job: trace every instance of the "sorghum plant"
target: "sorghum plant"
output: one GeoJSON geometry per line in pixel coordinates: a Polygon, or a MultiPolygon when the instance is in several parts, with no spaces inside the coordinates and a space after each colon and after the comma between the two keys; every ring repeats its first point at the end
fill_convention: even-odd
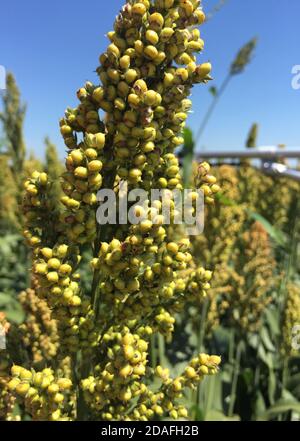
{"type": "Polygon", "coordinates": [[[3,135],[3,145],[1,146],[0,157],[1,166],[0,185],[0,228],[5,224],[5,228],[14,232],[17,231],[21,224],[21,214],[17,205],[21,203],[21,196],[22,182],[24,178],[23,172],[25,157],[25,144],[23,134],[23,125],[26,107],[21,102],[20,93],[13,75],[8,73],[6,79],[6,90],[2,98],[3,104],[0,114],[0,124],[3,135]]]}
{"type": "Polygon", "coordinates": [[[44,170],[47,174],[51,183],[52,181],[51,195],[54,201],[58,204],[62,195],[62,190],[60,184],[60,177],[63,172],[63,166],[58,156],[57,150],[56,146],[52,143],[48,137],[46,137],[45,140],[46,151],[45,156],[45,163],[44,170]]]}
{"type": "Polygon", "coordinates": [[[282,348],[282,352],[286,358],[297,353],[297,348],[293,347],[292,340],[294,336],[294,327],[300,324],[300,288],[298,284],[294,283],[290,283],[287,287],[285,309],[284,307],[283,321],[282,348]]]}
{"type": "MultiPolygon", "coordinates": [[[[238,244],[239,236],[245,227],[246,218],[245,205],[242,203],[225,204],[220,199],[212,208],[206,211],[205,229],[202,235],[191,237],[194,261],[201,266],[205,263],[207,269],[215,272],[211,284],[211,288],[205,298],[200,299],[202,316],[205,320],[205,335],[209,336],[210,332],[220,324],[220,318],[222,314],[228,306],[226,296],[230,289],[230,273],[229,269],[233,267],[237,260],[239,251],[238,244]]],[[[236,168],[226,165],[222,165],[214,170],[222,190],[222,195],[232,201],[239,201],[240,197],[238,174],[236,168]]],[[[195,320],[199,325],[199,315],[196,313],[195,320]]]]}
{"type": "Polygon", "coordinates": [[[258,331],[261,324],[261,320],[265,310],[272,300],[271,294],[275,284],[275,273],[276,265],[268,234],[259,222],[254,222],[250,227],[248,231],[244,232],[239,239],[238,254],[234,268],[228,268],[229,277],[228,284],[230,288],[226,294],[226,297],[228,309],[225,313],[232,327],[237,328],[240,333],[249,333],[258,331]]]}
{"type": "Polygon", "coordinates": [[[0,265],[0,309],[6,312],[8,318],[18,323],[22,318],[22,312],[17,301],[17,294],[27,286],[28,262],[28,251],[24,244],[22,233],[23,217],[19,206],[22,200],[23,188],[23,180],[26,175],[26,170],[30,163],[25,157],[26,152],[23,134],[23,126],[26,106],[21,103],[20,93],[13,75],[8,72],[6,80],[6,90],[3,95],[0,116],[1,133],[3,137],[0,149],[0,265]]]}
{"type": "Polygon", "coordinates": [[[6,79],[6,91],[3,100],[3,112],[0,113],[0,121],[2,122],[5,135],[6,135],[6,139],[5,139],[7,146],[6,152],[12,160],[12,169],[16,183],[21,187],[23,178],[22,174],[25,157],[25,144],[23,134],[23,124],[26,110],[26,106],[20,102],[20,93],[13,75],[14,74],[8,73],[6,79]]]}
{"type": "MultiPolygon", "coordinates": [[[[202,268],[184,272],[189,266],[193,268],[189,239],[185,238],[172,239],[175,208],[171,190],[182,189],[178,161],[173,151],[182,143],[181,132],[192,104],[188,97],[194,83],[207,83],[211,67],[209,63],[196,64],[196,53],[202,51],[204,43],[197,28],[206,19],[198,0],[141,0],[127,2],[116,19],[113,30],[107,34],[110,42],[106,51],[100,57],[100,66],[96,69],[102,85],[86,84],[76,92],[80,103],[75,109],[68,109],[60,123],[60,129],[68,150],[66,169],[62,176],[63,208],[54,206],[50,196],[52,183],[46,173],[34,172],[26,182],[23,210],[26,221],[25,237],[33,253],[32,290],[20,296],[23,302],[36,295],[43,300],[32,322],[28,321],[20,329],[30,360],[14,365],[14,358],[8,356],[7,393],[16,398],[23,413],[35,420],[147,420],[167,416],[177,419],[188,416],[188,411],[178,401],[186,388],[195,388],[204,377],[217,372],[221,357],[201,353],[195,356],[179,376],[172,378],[168,370],[159,365],[150,368],[148,349],[151,335],[158,333],[170,339],[174,328],[175,315],[185,304],[205,296],[212,273],[202,268]],[[101,225],[96,222],[97,194],[100,188],[110,189],[119,199],[122,181],[126,180],[130,189],[165,189],[171,213],[171,225],[165,225],[161,201],[157,199],[150,204],[134,206],[135,214],[144,220],[134,225],[120,223],[101,225]],[[93,257],[91,262],[92,280],[90,288],[85,292],[81,284],[79,266],[83,247],[92,247],[93,257]],[[41,326],[51,330],[47,341],[41,337],[41,326]],[[155,375],[160,383],[155,390],[149,386],[155,375]],[[58,333],[58,340],[50,341],[56,325],[58,333]]],[[[219,189],[209,171],[208,163],[199,169],[198,188],[202,188],[208,203],[213,202],[213,196],[219,189]]],[[[194,202],[199,194],[194,191],[190,196],[194,202]]]]}
{"type": "Polygon", "coordinates": [[[257,44],[257,39],[253,38],[240,49],[237,54],[230,67],[227,75],[218,89],[213,85],[210,90],[213,96],[213,100],[206,113],[197,132],[195,137],[197,142],[199,140],[203,133],[208,123],[219,100],[225,91],[231,79],[235,76],[240,74],[244,71],[247,66],[251,61],[253,54],[257,44]]]}
{"type": "Polygon", "coordinates": [[[10,165],[9,156],[5,154],[0,154],[0,165],[1,169],[0,180],[0,230],[10,229],[16,230],[19,226],[18,211],[17,196],[18,190],[10,165]]]}
{"type": "Polygon", "coordinates": [[[296,203],[299,190],[299,183],[289,178],[276,178],[266,175],[249,164],[245,163],[238,168],[238,176],[241,201],[247,204],[247,209],[258,213],[264,217],[275,227],[289,233],[290,231],[290,223],[293,218],[292,211],[296,203]]]}
{"type": "Polygon", "coordinates": [[[246,147],[249,148],[255,148],[257,145],[257,139],[258,135],[259,127],[257,123],[255,123],[251,126],[246,142],[246,147]]]}

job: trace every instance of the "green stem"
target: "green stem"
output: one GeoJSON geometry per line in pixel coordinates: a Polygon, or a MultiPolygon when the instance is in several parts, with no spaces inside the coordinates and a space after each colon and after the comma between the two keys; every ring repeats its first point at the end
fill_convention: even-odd
{"type": "MultiPolygon", "coordinates": [[[[80,387],[80,381],[89,375],[90,367],[90,360],[84,356],[83,351],[72,358],[72,366],[74,382],[77,386],[77,420],[84,421],[88,419],[88,409],[84,399],[83,392],[80,387]]],[[[99,286],[101,278],[100,270],[94,270],[91,292],[91,301],[97,318],[99,311],[99,286]]],[[[94,244],[94,257],[98,256],[100,246],[102,241],[109,240],[109,235],[111,232],[111,226],[108,224],[101,226],[97,224],[96,238],[94,244]]],[[[116,172],[117,171],[113,170],[104,177],[104,188],[112,188],[115,180],[116,172]]]]}
{"type": "Polygon", "coordinates": [[[299,231],[299,211],[300,206],[299,199],[298,197],[295,209],[293,213],[293,219],[291,232],[288,249],[291,250],[287,256],[284,260],[284,265],[283,269],[284,273],[284,276],[281,283],[279,291],[279,295],[281,306],[280,304],[281,315],[282,315],[285,307],[286,299],[286,289],[289,282],[294,272],[297,267],[298,237],[299,231]]]}
{"type": "Polygon", "coordinates": [[[257,353],[256,361],[256,365],[254,379],[254,384],[257,391],[259,390],[260,371],[260,366],[258,358],[258,354],[257,353]]]}
{"type": "Polygon", "coordinates": [[[216,377],[215,375],[207,379],[206,390],[206,396],[204,410],[204,421],[206,421],[206,418],[209,411],[212,407],[214,399],[215,389],[216,381],[216,377]]]}
{"type": "Polygon", "coordinates": [[[77,373],[77,354],[74,354],[71,358],[71,363],[72,377],[72,381],[76,388],[76,418],[74,419],[78,420],[78,414],[80,413],[79,408],[80,407],[79,402],[80,400],[79,395],[79,391],[77,373]]]}
{"type": "Polygon", "coordinates": [[[197,132],[195,139],[195,144],[200,139],[206,127],[215,108],[219,100],[223,94],[229,82],[232,77],[233,76],[229,73],[226,77],[221,86],[218,92],[215,96],[206,114],[205,115],[203,120],[197,132]]]}
{"type": "MultiPolygon", "coordinates": [[[[109,233],[112,226],[108,224],[101,226],[97,223],[97,231],[96,238],[94,244],[94,257],[98,256],[100,246],[102,241],[109,240],[109,233]]],[[[99,285],[101,277],[100,269],[96,269],[94,272],[92,284],[91,295],[91,302],[96,312],[99,311],[99,304],[98,306],[99,298],[99,285]]],[[[116,175],[116,171],[112,170],[109,175],[106,175],[104,181],[105,184],[102,186],[105,188],[112,188],[115,180],[116,175]]]]}
{"type": "Polygon", "coordinates": [[[236,354],[235,358],[233,374],[233,377],[231,390],[229,407],[228,414],[229,417],[232,417],[234,413],[234,409],[236,398],[238,379],[240,371],[240,365],[242,350],[242,340],[240,340],[237,346],[236,354]]]}
{"type": "MultiPolygon", "coordinates": [[[[200,324],[198,332],[197,345],[197,354],[200,354],[204,349],[204,343],[206,324],[207,315],[209,307],[209,300],[207,297],[204,301],[203,306],[201,311],[200,324]]],[[[203,385],[198,385],[196,391],[195,390],[194,402],[197,408],[202,408],[204,402],[203,389],[203,385]]]]}
{"type": "Polygon", "coordinates": [[[160,334],[158,334],[158,348],[159,360],[160,364],[164,364],[165,360],[165,343],[164,336],[160,334]]]}
{"type": "MultiPolygon", "coordinates": [[[[256,365],[254,375],[254,399],[256,402],[258,395],[258,394],[260,391],[260,377],[261,369],[259,355],[259,349],[261,342],[261,337],[259,334],[258,339],[258,341],[256,353],[255,363],[256,365]]],[[[256,412],[256,406],[254,401],[253,405],[253,409],[255,409],[255,416],[254,414],[255,419],[255,421],[257,416],[258,416],[256,412]]]]}
{"type": "Polygon", "coordinates": [[[228,352],[228,360],[230,364],[233,364],[234,360],[234,351],[235,335],[235,331],[233,327],[230,331],[229,347],[228,352]]]}
{"type": "Polygon", "coordinates": [[[289,362],[288,358],[285,358],[283,363],[282,378],[281,393],[281,397],[283,397],[283,392],[286,386],[288,375],[288,368],[289,362]]]}
{"type": "MultiPolygon", "coordinates": [[[[284,358],[283,365],[281,381],[281,386],[280,388],[281,390],[280,395],[282,399],[283,397],[283,393],[287,382],[288,372],[288,365],[289,363],[288,358],[284,358]]],[[[278,417],[278,421],[284,421],[284,413],[281,413],[278,417]]]]}
{"type": "Polygon", "coordinates": [[[77,353],[72,356],[71,363],[73,382],[74,385],[76,385],[76,421],[86,421],[88,418],[88,412],[89,412],[84,399],[83,392],[80,386],[80,381],[88,376],[89,370],[89,359],[83,358],[81,353],[77,353]]]}
{"type": "Polygon", "coordinates": [[[206,17],[205,23],[206,23],[213,18],[215,14],[219,12],[225,4],[226,4],[227,0],[219,0],[217,4],[212,8],[211,12],[208,13],[206,17]]]}
{"type": "MultiPolygon", "coordinates": [[[[198,384],[195,395],[195,403],[198,409],[201,409],[204,413],[205,404],[204,406],[205,400],[205,379],[200,383],[202,384],[198,384]]],[[[204,416],[204,421],[205,419],[205,414],[204,416]]]]}
{"type": "Polygon", "coordinates": [[[156,336],[154,333],[151,337],[151,365],[154,370],[157,365],[157,355],[156,340],[156,336]]]}
{"type": "Polygon", "coordinates": [[[205,335],[206,323],[209,306],[209,299],[205,298],[201,312],[200,323],[199,329],[198,332],[197,351],[198,354],[202,352],[204,349],[204,341],[205,335]]]}
{"type": "Polygon", "coordinates": [[[80,386],[81,380],[89,375],[90,369],[90,358],[86,357],[81,353],[77,353],[72,357],[71,364],[72,370],[73,384],[76,385],[76,421],[88,421],[89,410],[86,404],[84,397],[83,392],[80,386]]]}

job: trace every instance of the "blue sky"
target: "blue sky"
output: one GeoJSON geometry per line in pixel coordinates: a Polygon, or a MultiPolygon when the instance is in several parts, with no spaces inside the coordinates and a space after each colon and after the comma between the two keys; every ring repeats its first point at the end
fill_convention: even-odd
{"type": "MultiPolygon", "coordinates": [[[[291,88],[292,66],[300,63],[300,37],[299,28],[300,0],[228,0],[228,4],[201,29],[206,45],[200,61],[210,60],[213,65],[214,84],[218,86],[223,80],[238,49],[253,36],[258,36],[259,41],[255,56],[245,73],[233,79],[215,112],[198,146],[205,149],[238,148],[243,146],[250,126],[254,121],[260,124],[259,144],[266,145],[284,143],[290,146],[300,145],[300,91],[291,88]]],[[[72,0],[53,0],[45,2],[38,0],[28,0],[24,1],[10,0],[1,3],[0,46],[0,63],[15,74],[24,100],[28,106],[25,128],[27,147],[43,157],[43,139],[47,134],[56,143],[62,157],[64,153],[64,146],[59,133],[58,121],[67,106],[76,106],[75,92],[87,79],[96,82],[95,68],[98,64],[98,57],[108,44],[104,33],[112,29],[113,19],[124,2],[120,0],[72,0]]],[[[212,99],[207,86],[200,85],[193,90],[193,112],[188,123],[195,130],[212,99]]],[[[219,0],[203,0],[205,11],[209,11],[219,0]]]]}

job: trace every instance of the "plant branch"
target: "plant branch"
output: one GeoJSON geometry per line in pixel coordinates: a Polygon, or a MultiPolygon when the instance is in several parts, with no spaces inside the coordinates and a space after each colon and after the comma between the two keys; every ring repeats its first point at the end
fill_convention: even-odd
{"type": "Polygon", "coordinates": [[[233,378],[231,390],[229,407],[228,414],[229,417],[232,417],[234,413],[234,408],[236,400],[237,390],[238,379],[240,371],[240,365],[242,350],[242,346],[243,342],[244,341],[240,340],[237,346],[236,354],[235,359],[234,365],[233,378]]]}
{"type": "Polygon", "coordinates": [[[228,85],[230,80],[232,76],[230,72],[226,77],[221,86],[218,92],[215,96],[206,114],[205,115],[203,120],[196,134],[195,141],[197,143],[201,137],[209,121],[218,102],[226,89],[227,85],[228,85]]]}

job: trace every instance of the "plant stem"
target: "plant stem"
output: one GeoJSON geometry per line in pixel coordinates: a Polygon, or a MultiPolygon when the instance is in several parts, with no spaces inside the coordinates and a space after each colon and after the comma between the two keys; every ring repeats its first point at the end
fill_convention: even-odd
{"type": "MultiPolygon", "coordinates": [[[[281,380],[281,390],[280,395],[281,393],[281,398],[283,398],[283,393],[286,385],[288,374],[288,365],[289,363],[288,358],[284,358],[283,365],[281,380]]],[[[284,417],[285,413],[280,413],[282,414],[278,415],[278,421],[284,421],[284,417]]]]}
{"type": "Polygon", "coordinates": [[[283,270],[284,276],[280,285],[279,293],[280,305],[281,317],[285,308],[286,298],[286,289],[290,279],[297,268],[297,255],[298,245],[299,223],[299,207],[300,209],[299,197],[297,200],[295,209],[293,213],[293,216],[291,232],[288,249],[289,249],[289,253],[284,260],[283,270]]]}
{"type": "Polygon", "coordinates": [[[228,350],[228,360],[230,364],[233,364],[234,360],[234,350],[235,336],[235,332],[233,327],[230,331],[229,347],[228,350]]]}
{"type": "Polygon", "coordinates": [[[203,413],[203,420],[205,420],[205,400],[207,383],[205,378],[201,383],[201,384],[198,385],[196,390],[195,401],[197,408],[201,409],[203,413]]]}
{"type": "MultiPolygon", "coordinates": [[[[200,323],[198,332],[197,345],[197,354],[200,354],[204,349],[204,344],[205,332],[207,315],[209,307],[209,299],[205,298],[201,312],[200,323]]],[[[195,404],[197,407],[201,407],[204,403],[203,404],[204,399],[202,391],[203,389],[203,383],[202,385],[198,385],[195,394],[195,404]]]]}
{"type": "Polygon", "coordinates": [[[155,334],[151,336],[151,365],[154,370],[157,365],[157,355],[156,340],[156,336],[155,334]]]}
{"type": "Polygon", "coordinates": [[[229,417],[232,417],[234,413],[234,409],[236,398],[238,379],[240,371],[240,363],[242,351],[242,340],[240,340],[237,346],[236,354],[235,358],[233,375],[232,386],[231,390],[229,407],[228,414],[229,417]]]}
{"type": "Polygon", "coordinates": [[[285,388],[287,382],[288,370],[289,361],[288,358],[285,358],[283,363],[282,378],[282,387],[281,394],[283,397],[283,392],[285,388]]]}
{"type": "Polygon", "coordinates": [[[159,360],[160,364],[164,364],[165,360],[165,343],[164,336],[160,334],[158,334],[158,348],[159,360]]]}
{"type": "Polygon", "coordinates": [[[216,13],[218,13],[227,2],[227,0],[219,0],[217,4],[212,8],[211,12],[208,13],[206,17],[205,23],[213,18],[216,13]]]}
{"type": "Polygon", "coordinates": [[[205,332],[207,315],[209,307],[209,299],[205,298],[201,312],[200,322],[199,331],[198,329],[197,349],[197,354],[201,353],[204,349],[204,344],[205,332]]]}
{"type": "Polygon", "coordinates": [[[76,387],[76,420],[78,420],[79,408],[79,400],[80,402],[79,395],[79,391],[77,377],[77,354],[75,354],[71,357],[71,361],[72,379],[73,383],[76,387]]]}
{"type": "MultiPolygon", "coordinates": [[[[88,376],[90,369],[90,365],[89,358],[86,358],[81,350],[72,360],[73,376],[76,381],[77,389],[77,420],[82,421],[87,420],[88,410],[83,396],[83,392],[80,387],[80,380],[88,376]]],[[[99,286],[101,275],[99,269],[94,270],[91,292],[91,303],[95,312],[96,320],[99,312],[99,286]]],[[[94,257],[98,256],[100,246],[102,241],[109,240],[110,227],[112,227],[108,224],[101,226],[97,223],[97,229],[96,238],[94,244],[94,257]]],[[[114,183],[116,174],[115,170],[112,170],[111,173],[106,175],[104,179],[104,183],[105,188],[112,188],[114,183]]]]}
{"type": "Polygon", "coordinates": [[[229,73],[226,77],[221,86],[219,90],[215,96],[206,114],[205,115],[203,120],[196,134],[195,140],[195,144],[201,137],[206,127],[215,108],[218,102],[225,90],[229,82],[232,77],[233,76],[229,73]]]}
{"type": "Polygon", "coordinates": [[[84,399],[83,392],[80,386],[81,379],[87,377],[89,370],[89,358],[82,357],[82,353],[78,353],[73,356],[71,361],[73,381],[77,388],[76,393],[76,421],[86,421],[88,418],[88,409],[84,399]],[[79,368],[79,373],[78,371],[79,368]]]}
{"type": "Polygon", "coordinates": [[[256,390],[259,390],[260,371],[260,366],[259,361],[257,356],[256,361],[257,364],[256,365],[254,379],[254,383],[256,390]]]}
{"type": "MultiPolygon", "coordinates": [[[[97,224],[97,231],[96,238],[94,244],[94,257],[98,256],[100,246],[102,241],[109,240],[108,235],[111,226],[108,224],[100,226],[101,225],[97,224]]],[[[91,296],[91,302],[96,312],[99,311],[99,307],[98,303],[99,299],[99,284],[101,275],[100,274],[100,269],[95,269],[92,283],[91,296]]],[[[115,182],[116,171],[112,170],[110,174],[105,176],[103,188],[113,188],[114,180],[115,182]]]]}
{"type": "Polygon", "coordinates": [[[216,376],[213,376],[209,378],[208,379],[206,387],[207,390],[205,403],[204,410],[204,421],[206,421],[206,418],[209,411],[212,407],[213,402],[214,398],[216,381],[216,376]]]}

